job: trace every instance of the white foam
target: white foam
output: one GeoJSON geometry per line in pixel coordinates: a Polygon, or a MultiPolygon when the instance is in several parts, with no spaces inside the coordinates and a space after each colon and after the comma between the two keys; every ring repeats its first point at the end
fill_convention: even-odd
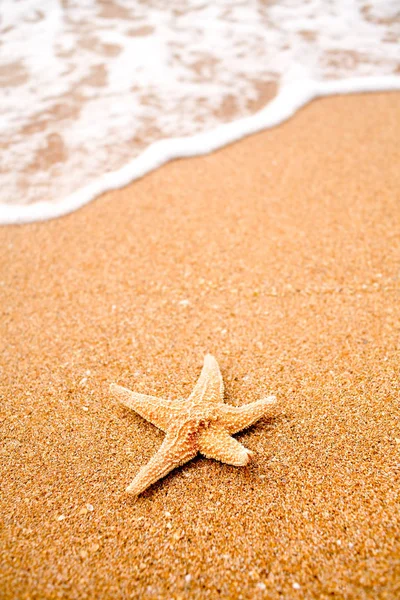
{"type": "Polygon", "coordinates": [[[355,78],[338,81],[313,82],[305,80],[286,85],[275,98],[262,110],[252,116],[219,126],[211,131],[186,138],[173,138],[156,142],[149,147],[138,157],[122,168],[103,176],[93,183],[77,191],[58,203],[46,202],[37,202],[31,205],[0,205],[0,224],[16,224],[48,220],[68,214],[87,204],[102,193],[123,187],[169,161],[178,158],[202,155],[206,154],[253,133],[276,126],[291,117],[301,108],[315,98],[331,95],[383,91],[400,91],[400,77],[386,76],[387,77],[355,78]]]}
{"type": "Polygon", "coordinates": [[[399,60],[398,29],[398,3],[394,0],[370,0],[367,6],[360,0],[282,0],[276,4],[231,0],[216,0],[210,4],[197,0],[188,0],[183,11],[180,0],[171,0],[163,10],[154,4],[122,0],[105,2],[72,0],[67,5],[59,0],[4,0],[1,6],[0,107],[0,134],[3,146],[0,173],[0,224],[23,223],[54,218],[74,211],[105,191],[120,188],[172,159],[205,154],[252,133],[280,124],[317,96],[400,89],[400,77],[395,75],[399,60]],[[250,105],[261,98],[267,86],[278,84],[280,93],[256,115],[250,105]],[[232,123],[222,123],[228,109],[232,123]]]}

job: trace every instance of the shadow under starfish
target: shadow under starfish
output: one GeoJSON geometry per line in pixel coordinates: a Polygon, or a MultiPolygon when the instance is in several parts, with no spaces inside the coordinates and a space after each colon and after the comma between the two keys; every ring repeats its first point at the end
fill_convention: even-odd
{"type": "Polygon", "coordinates": [[[159,450],[146,465],[142,467],[126,491],[137,496],[151,485],[177,467],[183,465],[200,453],[208,458],[212,458],[234,466],[243,466],[248,463],[253,453],[237,440],[230,436],[250,426],[264,416],[272,404],[276,402],[275,395],[238,407],[224,404],[224,386],[218,363],[212,355],[206,354],[200,376],[192,392],[187,400],[170,400],[133,392],[116,384],[111,384],[110,389],[122,404],[134,411],[166,433],[165,439],[159,450]]]}

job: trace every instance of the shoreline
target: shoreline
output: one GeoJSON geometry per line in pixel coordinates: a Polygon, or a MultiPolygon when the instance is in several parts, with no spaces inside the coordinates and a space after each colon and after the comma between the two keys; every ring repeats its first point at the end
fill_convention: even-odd
{"type": "Polygon", "coordinates": [[[245,117],[219,126],[215,129],[186,138],[174,138],[161,140],[154,143],[135,159],[117,171],[104,174],[100,179],[78,190],[60,202],[42,202],[26,205],[0,204],[0,225],[22,224],[59,218],[80,209],[104,193],[121,189],[173,160],[199,156],[221,149],[246,137],[277,126],[292,118],[303,108],[315,99],[337,95],[388,92],[400,92],[400,76],[381,76],[357,77],[340,80],[330,80],[319,82],[311,80],[302,80],[284,84],[273,99],[261,110],[249,117],[245,117]]]}

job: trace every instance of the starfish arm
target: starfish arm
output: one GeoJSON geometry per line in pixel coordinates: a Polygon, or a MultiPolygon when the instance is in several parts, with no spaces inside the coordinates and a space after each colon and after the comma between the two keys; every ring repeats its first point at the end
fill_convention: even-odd
{"type": "Polygon", "coordinates": [[[248,463],[253,453],[242,445],[239,441],[230,436],[228,432],[224,430],[211,427],[201,433],[199,437],[199,449],[201,453],[208,458],[213,458],[227,464],[235,466],[244,466],[248,463]]]}
{"type": "Polygon", "coordinates": [[[133,392],[123,387],[116,384],[111,384],[110,389],[111,393],[125,406],[131,409],[160,429],[166,431],[171,420],[178,415],[182,409],[182,405],[180,402],[151,396],[133,392]]]}
{"type": "Polygon", "coordinates": [[[266,414],[271,405],[276,402],[276,396],[270,396],[268,397],[240,407],[236,407],[228,405],[224,405],[218,408],[218,414],[220,419],[224,426],[231,435],[249,427],[266,414]]]}
{"type": "Polygon", "coordinates": [[[201,401],[215,403],[223,403],[224,387],[223,381],[217,360],[210,354],[207,354],[204,360],[204,364],[199,378],[189,398],[189,402],[194,401],[201,401]]]}
{"type": "Polygon", "coordinates": [[[145,466],[141,468],[135,478],[126,490],[129,494],[139,495],[154,483],[165,476],[175,468],[184,464],[196,456],[198,452],[198,446],[196,436],[196,432],[190,427],[184,426],[177,430],[167,433],[163,443],[158,451],[145,466]]]}

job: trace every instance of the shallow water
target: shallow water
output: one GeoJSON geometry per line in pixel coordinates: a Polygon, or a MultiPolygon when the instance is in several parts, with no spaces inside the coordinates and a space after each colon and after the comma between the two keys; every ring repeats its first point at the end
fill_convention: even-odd
{"type": "Polygon", "coordinates": [[[319,95],[368,89],[400,89],[400,10],[397,0],[367,2],[343,0],[326,1],[306,0],[275,2],[218,0],[211,4],[197,0],[165,2],[101,1],[4,0],[1,6],[0,55],[0,130],[2,157],[0,169],[0,222],[31,221],[58,216],[79,207],[103,191],[121,186],[171,158],[206,152],[258,129],[276,124],[293,113],[306,102],[319,95]],[[276,95],[278,89],[282,92],[261,119],[235,122],[259,111],[276,95]],[[212,131],[208,136],[170,142],[144,150],[159,140],[184,137],[212,131]],[[234,121],[230,128],[217,129],[221,124],[234,121]],[[350,80],[342,89],[339,81],[350,80]]]}

